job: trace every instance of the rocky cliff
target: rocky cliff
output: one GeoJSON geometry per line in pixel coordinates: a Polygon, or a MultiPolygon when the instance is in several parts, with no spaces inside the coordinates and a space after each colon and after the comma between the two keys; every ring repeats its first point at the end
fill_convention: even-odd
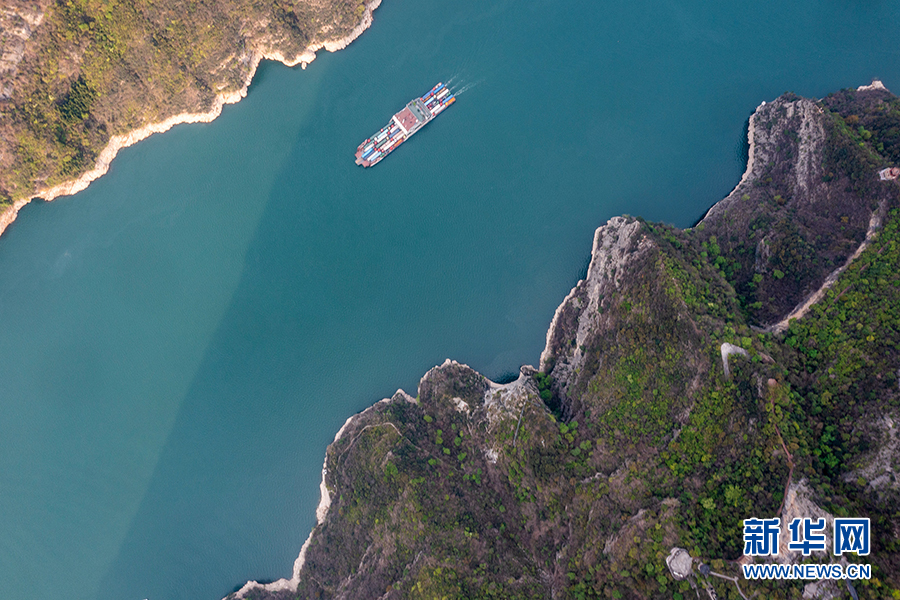
{"type": "MultiPolygon", "coordinates": [[[[539,370],[524,366],[517,382],[494,385],[467,366],[448,361],[424,375],[415,398],[401,391],[351,419],[327,451],[323,477],[324,507],[291,579],[265,587],[249,583],[236,596],[251,598],[593,598],[833,598],[849,592],[845,582],[752,582],[742,579],[738,565],[754,560],[743,555],[741,520],[752,517],[858,516],[872,519],[873,549],[870,556],[849,559],[873,564],[873,579],[849,583],[860,598],[893,598],[900,594],[900,480],[897,472],[895,427],[900,411],[900,185],[876,175],[882,166],[896,164],[900,147],[900,100],[880,88],[841,92],[818,102],[787,95],[759,107],[750,121],[750,164],[740,184],[693,229],[682,230],[629,217],[615,217],[596,231],[588,274],[568,295],[553,316],[539,370]],[[691,559],[670,571],[666,558],[678,548],[713,569],[693,569],[691,559]],[[798,317],[773,328],[791,313],[798,317]]],[[[803,558],[785,549],[775,560],[795,563],[803,558]]],[[[836,557],[823,553],[804,560],[835,563],[836,557]]]]}

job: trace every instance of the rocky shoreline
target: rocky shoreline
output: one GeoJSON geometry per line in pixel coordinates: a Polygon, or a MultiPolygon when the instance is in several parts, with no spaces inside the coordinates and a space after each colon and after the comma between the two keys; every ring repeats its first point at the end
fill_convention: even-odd
{"type": "MultiPolygon", "coordinates": [[[[324,522],[331,504],[330,494],[326,485],[327,465],[327,455],[323,462],[322,476],[320,484],[320,501],[316,510],[317,524],[310,532],[300,551],[298,556],[294,563],[291,579],[283,578],[267,584],[262,584],[254,580],[247,581],[231,598],[243,598],[246,593],[254,589],[261,589],[270,592],[290,591],[296,589],[300,579],[300,573],[305,561],[306,554],[316,528],[324,522]]],[[[336,434],[332,443],[339,441],[350,424],[363,413],[359,413],[348,418],[336,434]]]]}
{"type": "Polygon", "coordinates": [[[15,221],[19,211],[32,200],[39,198],[45,201],[51,201],[61,196],[72,195],[84,190],[95,180],[107,173],[109,166],[119,151],[147,138],[153,134],[165,132],[176,125],[187,123],[207,123],[217,119],[225,105],[237,103],[246,96],[251,82],[261,61],[266,60],[278,61],[289,67],[299,65],[304,68],[317,57],[315,53],[323,49],[333,53],[345,48],[372,25],[374,10],[380,6],[382,0],[369,0],[359,24],[346,36],[335,39],[312,43],[302,52],[292,57],[286,57],[277,49],[255,52],[250,56],[250,69],[242,85],[241,89],[218,94],[207,112],[186,113],[178,114],[159,122],[149,124],[122,135],[113,136],[99,155],[92,169],[77,178],[37,192],[33,197],[17,201],[0,214],[0,236],[13,221],[15,221]]]}
{"type": "MultiPolygon", "coordinates": [[[[554,364],[557,358],[553,350],[559,346],[557,337],[564,337],[572,326],[573,316],[576,328],[584,338],[587,330],[596,326],[595,314],[601,303],[599,289],[605,287],[617,288],[616,273],[629,261],[628,248],[641,232],[640,223],[620,216],[613,218],[596,229],[593,236],[590,263],[585,280],[579,280],[557,307],[547,330],[545,347],[540,356],[540,370],[547,372],[558,366],[556,374],[559,378],[564,370],[569,377],[583,365],[583,353],[576,349],[570,360],[564,360],[558,365],[554,364]],[[567,314],[575,304],[585,304],[579,299],[589,287],[591,297],[576,315],[567,314]]],[[[331,504],[331,497],[326,483],[328,456],[326,452],[320,485],[320,502],[316,510],[317,522],[307,537],[293,566],[291,579],[284,578],[265,584],[252,580],[247,582],[238,590],[222,600],[236,600],[244,598],[252,591],[276,594],[281,592],[294,593],[301,580],[301,572],[306,561],[306,554],[315,533],[325,523],[331,504]]],[[[402,390],[398,390],[391,399],[384,399],[348,418],[338,431],[330,448],[335,446],[349,427],[362,419],[379,405],[400,397],[412,402],[416,401],[402,390]]],[[[747,168],[735,190],[745,183],[753,172],[754,130],[753,116],[751,116],[748,137],[750,148],[747,168]]],[[[521,374],[518,380],[505,386],[491,382],[491,390],[523,385],[524,378],[521,374]]],[[[426,380],[432,372],[448,366],[459,366],[457,362],[447,359],[444,364],[434,368],[421,379],[426,380]]],[[[736,192],[732,192],[715,204],[719,204],[736,192]]],[[[526,366],[522,368],[534,371],[533,367],[526,366]]],[[[757,110],[767,103],[763,102],[757,110]]]]}

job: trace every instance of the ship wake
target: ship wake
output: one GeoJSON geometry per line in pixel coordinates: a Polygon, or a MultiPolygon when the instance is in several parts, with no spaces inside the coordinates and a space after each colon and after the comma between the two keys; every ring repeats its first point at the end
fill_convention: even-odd
{"type": "Polygon", "coordinates": [[[470,90],[480,84],[484,80],[480,80],[475,82],[461,82],[455,86],[451,88],[451,92],[454,96],[458,96],[470,90]]]}

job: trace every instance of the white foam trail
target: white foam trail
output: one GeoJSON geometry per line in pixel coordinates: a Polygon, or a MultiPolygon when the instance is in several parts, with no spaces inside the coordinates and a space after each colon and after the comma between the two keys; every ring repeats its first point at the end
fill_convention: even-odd
{"type": "Polygon", "coordinates": [[[464,93],[477,86],[480,82],[478,82],[469,83],[462,85],[464,86],[457,91],[453,91],[454,96],[458,96],[464,93]]]}

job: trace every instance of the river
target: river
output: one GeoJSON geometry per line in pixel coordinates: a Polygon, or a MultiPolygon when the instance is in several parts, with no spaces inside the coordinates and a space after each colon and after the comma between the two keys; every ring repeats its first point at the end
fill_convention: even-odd
{"type": "Polygon", "coordinates": [[[813,98],[878,78],[900,91],[900,6],[895,3],[797,2],[497,0],[430,3],[384,0],[371,29],[341,53],[323,53],[305,70],[268,63],[261,67],[247,97],[209,125],[182,125],[121,152],[106,175],[77,196],[28,205],[0,241],[0,408],[0,580],[9,598],[108,600],[219,599],[247,580],[285,577],[314,521],[324,449],[347,417],[402,387],[413,394],[424,371],[450,356],[498,379],[537,361],[553,311],[587,266],[593,228],[622,212],[688,227],[737,183],[745,165],[745,121],[758,104],[789,90],[813,98]],[[372,170],[354,166],[354,149],[411,98],[448,79],[460,94],[457,103],[372,170]]]}

